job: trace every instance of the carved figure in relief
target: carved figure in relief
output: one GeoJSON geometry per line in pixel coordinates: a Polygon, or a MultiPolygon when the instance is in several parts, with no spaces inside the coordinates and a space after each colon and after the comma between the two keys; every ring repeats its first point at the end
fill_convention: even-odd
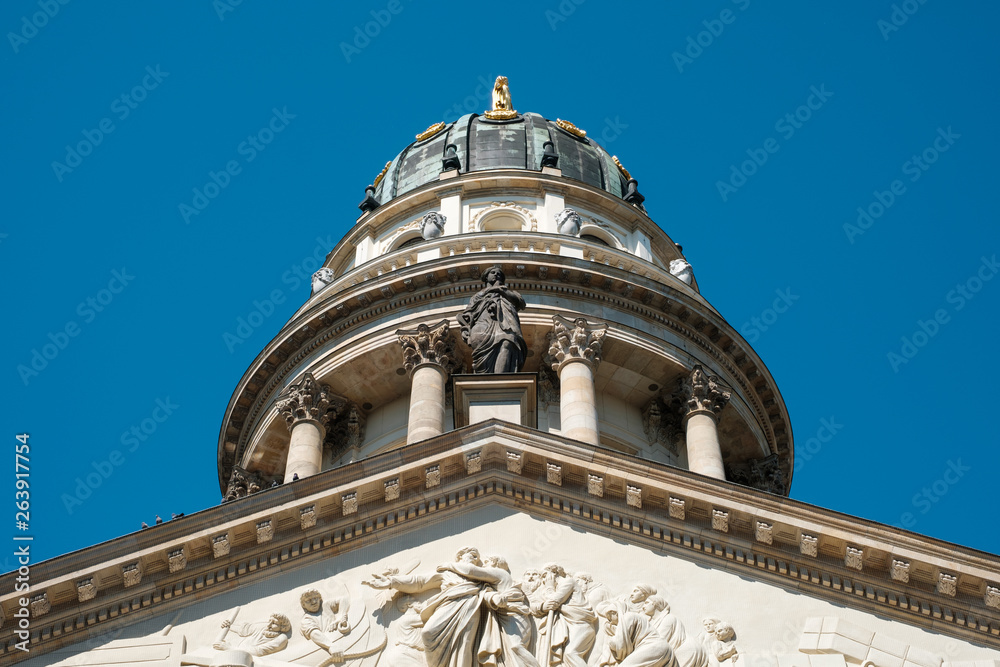
{"type": "Polygon", "coordinates": [[[659,635],[669,641],[674,652],[679,667],[707,667],[708,660],[706,650],[702,642],[697,637],[688,637],[682,622],[675,616],[671,614],[670,605],[665,599],[657,595],[650,595],[643,604],[643,613],[650,618],[651,625],[659,635]]]}
{"type": "Polygon", "coordinates": [[[627,611],[621,603],[605,602],[597,609],[600,616],[606,619],[605,632],[607,636],[607,642],[603,653],[597,663],[597,667],[676,667],[676,661],[673,650],[668,640],[660,636],[651,625],[646,615],[627,611]]]}
{"type": "Polygon", "coordinates": [[[703,620],[704,632],[700,637],[708,655],[708,662],[710,666],[725,665],[736,665],[739,659],[739,654],[735,642],[735,631],[729,623],[715,618],[710,617],[703,620]]]}
{"type": "Polygon", "coordinates": [[[527,356],[527,346],[522,334],[518,313],[527,306],[520,294],[506,286],[504,272],[497,265],[486,270],[481,277],[485,287],[472,297],[468,306],[457,318],[464,340],[472,347],[474,373],[497,373],[520,372],[527,356]]]}
{"type": "Polygon", "coordinates": [[[524,667],[540,667],[529,649],[533,634],[533,625],[530,608],[524,591],[514,582],[505,559],[499,556],[487,556],[482,567],[469,562],[457,562],[442,566],[467,579],[488,584],[493,588],[483,591],[483,601],[487,610],[494,613],[487,614],[484,618],[477,654],[477,665],[504,665],[511,664],[524,667]]]}
{"type": "Polygon", "coordinates": [[[424,624],[421,614],[423,606],[411,596],[400,596],[396,602],[396,609],[402,613],[401,617],[392,624],[391,629],[396,638],[392,647],[383,654],[381,662],[390,667],[427,667],[422,637],[422,631],[424,624]]]}
{"type": "Polygon", "coordinates": [[[585,667],[595,642],[597,629],[597,617],[585,594],[578,588],[574,579],[568,576],[561,566],[551,563],[542,568],[542,584],[537,590],[531,604],[532,613],[538,618],[538,640],[535,655],[540,665],[547,667],[558,665],[569,667],[585,667]]]}
{"type": "Polygon", "coordinates": [[[301,594],[300,603],[304,613],[300,626],[300,631],[303,636],[333,655],[338,652],[333,648],[336,641],[351,631],[351,626],[348,619],[348,614],[350,607],[350,598],[346,596],[336,598],[327,604],[324,608],[322,595],[316,589],[309,589],[301,594]]]}
{"type": "Polygon", "coordinates": [[[643,605],[649,597],[657,593],[657,589],[649,584],[641,583],[636,585],[630,593],[626,595],[624,599],[626,609],[631,612],[642,613],[643,605]]]}
{"type": "Polygon", "coordinates": [[[231,620],[227,619],[222,622],[221,627],[237,634],[238,639],[228,641],[223,637],[212,646],[217,650],[223,651],[230,650],[242,650],[254,656],[265,656],[282,650],[287,646],[291,630],[291,623],[287,617],[279,613],[273,613],[266,623],[245,623],[234,627],[231,620]]]}
{"type": "Polygon", "coordinates": [[[587,598],[593,608],[596,609],[600,603],[607,601],[612,599],[612,595],[603,584],[594,582],[592,575],[585,572],[579,572],[573,575],[578,587],[587,598]]]}
{"type": "MultiPolygon", "coordinates": [[[[451,562],[438,567],[435,573],[423,575],[373,575],[368,585],[378,589],[393,589],[404,593],[417,594],[435,590],[439,591],[424,601],[420,616],[424,625],[421,631],[421,636],[428,666],[437,667],[467,667],[474,664],[473,660],[478,654],[477,639],[481,624],[481,596],[486,587],[484,583],[475,582],[455,572],[451,562]]],[[[454,563],[463,563],[479,567],[483,566],[478,549],[466,546],[457,553],[454,563]]]]}

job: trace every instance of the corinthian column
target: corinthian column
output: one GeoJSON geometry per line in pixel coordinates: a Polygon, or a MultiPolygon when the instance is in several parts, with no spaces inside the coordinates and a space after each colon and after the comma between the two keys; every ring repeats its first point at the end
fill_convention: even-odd
{"type": "Polygon", "coordinates": [[[329,420],[328,408],[330,404],[329,387],[318,383],[312,373],[306,373],[298,384],[290,385],[277,400],[277,408],[287,422],[291,435],[285,470],[284,481],[291,482],[297,473],[299,479],[319,473],[322,464],[323,444],[329,420]]]}
{"type": "Polygon", "coordinates": [[[686,433],[689,470],[718,479],[726,479],[717,428],[718,415],[729,401],[731,394],[719,381],[718,377],[707,374],[700,365],[696,365],[688,377],[684,378],[680,384],[680,393],[683,400],[681,410],[682,420],[686,433]]]}
{"type": "Polygon", "coordinates": [[[600,361],[602,342],[608,327],[606,323],[589,323],[585,318],[577,318],[572,322],[556,314],[553,318],[553,330],[549,337],[550,345],[546,361],[557,372],[560,382],[560,407],[561,433],[566,437],[596,445],[600,444],[594,375],[600,361]]]}
{"type": "Polygon", "coordinates": [[[420,324],[415,330],[400,330],[396,332],[403,350],[404,366],[411,378],[411,391],[407,435],[407,444],[415,443],[444,433],[445,419],[445,392],[448,376],[458,365],[454,337],[449,331],[448,319],[431,326],[420,324]]]}

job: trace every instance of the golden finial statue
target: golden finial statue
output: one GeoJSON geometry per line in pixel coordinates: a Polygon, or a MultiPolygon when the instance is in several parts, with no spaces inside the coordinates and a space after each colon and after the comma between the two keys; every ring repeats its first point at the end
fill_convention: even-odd
{"type": "Polygon", "coordinates": [[[487,118],[495,120],[501,120],[510,119],[516,117],[517,113],[513,108],[507,77],[501,75],[497,77],[492,94],[492,109],[485,112],[484,114],[487,118]]]}

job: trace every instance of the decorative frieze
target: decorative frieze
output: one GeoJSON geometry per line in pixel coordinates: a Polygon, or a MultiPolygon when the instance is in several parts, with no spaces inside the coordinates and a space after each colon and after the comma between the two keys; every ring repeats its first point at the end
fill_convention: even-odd
{"type": "Polygon", "coordinates": [[[731,392],[721,382],[718,377],[705,372],[701,365],[695,365],[691,373],[680,381],[680,394],[683,400],[682,411],[682,416],[687,417],[695,413],[706,413],[717,416],[729,401],[731,397],[731,392]]]}
{"type": "Polygon", "coordinates": [[[141,582],[142,576],[142,572],[141,563],[137,561],[132,563],[126,564],[122,566],[123,583],[126,588],[136,586],[141,582]]]}
{"type": "Polygon", "coordinates": [[[313,504],[300,509],[300,526],[302,530],[306,530],[315,526],[317,522],[317,517],[315,505],[313,504]]]}
{"type": "Polygon", "coordinates": [[[471,475],[472,474],[479,473],[482,469],[482,461],[481,452],[478,451],[467,454],[466,458],[466,466],[467,474],[471,475]]]}
{"type": "Polygon", "coordinates": [[[440,465],[434,465],[426,468],[425,473],[425,484],[426,488],[431,488],[439,486],[441,482],[441,476],[440,465]]]}
{"type": "Polygon", "coordinates": [[[890,567],[890,576],[892,580],[908,584],[910,576],[910,563],[902,560],[892,559],[890,567]]]}
{"type": "Polygon", "coordinates": [[[436,324],[429,326],[425,324],[418,325],[416,329],[408,330],[400,330],[396,332],[403,351],[403,364],[406,371],[410,373],[417,367],[424,364],[433,364],[441,366],[446,372],[451,373],[462,363],[455,349],[456,341],[454,336],[449,330],[448,320],[442,320],[436,324]]]}
{"type": "Polygon", "coordinates": [[[757,542],[770,545],[773,544],[773,525],[765,522],[757,521],[756,523],[755,538],[757,542]]]}
{"type": "Polygon", "coordinates": [[[325,429],[329,421],[328,409],[330,404],[329,387],[318,382],[312,373],[306,372],[298,383],[290,385],[279,397],[276,403],[276,407],[286,422],[290,432],[296,423],[304,420],[317,422],[325,429]]]}
{"type": "Polygon", "coordinates": [[[269,542],[274,538],[274,527],[272,519],[266,519],[256,523],[255,530],[257,544],[263,544],[269,542]]]}
{"type": "Polygon", "coordinates": [[[863,549],[851,546],[847,546],[846,549],[844,563],[846,567],[860,571],[863,567],[863,549]]]}
{"type": "Polygon", "coordinates": [[[174,573],[185,569],[187,562],[186,553],[184,547],[181,547],[168,552],[168,568],[170,573],[174,573]]]}
{"type": "Polygon", "coordinates": [[[393,478],[395,479],[388,480],[384,482],[384,496],[385,502],[388,502],[396,500],[400,498],[400,478],[393,478]]]}
{"type": "Polygon", "coordinates": [[[212,537],[213,558],[219,558],[229,555],[231,548],[228,532],[224,534],[212,537]]]}
{"type": "Polygon", "coordinates": [[[341,498],[342,514],[345,516],[358,513],[358,501],[357,492],[350,492],[342,495],[341,498]]]}
{"type": "Polygon", "coordinates": [[[936,587],[937,593],[944,595],[954,597],[957,592],[957,575],[949,574],[941,571],[938,576],[938,581],[936,587]]]}
{"type": "Polygon", "coordinates": [[[520,452],[512,451],[507,451],[507,455],[506,459],[507,463],[507,470],[512,473],[517,474],[521,474],[523,465],[523,456],[520,452]]]}
{"type": "Polygon", "coordinates": [[[728,532],[729,528],[729,514],[727,511],[716,509],[712,509],[712,529],[721,532],[728,532]]]}
{"type": "Polygon", "coordinates": [[[590,323],[584,318],[577,318],[571,321],[559,315],[553,315],[553,330],[549,335],[549,346],[548,355],[553,358],[552,367],[556,371],[565,363],[572,361],[578,361],[586,363],[595,371],[600,361],[603,339],[607,333],[608,325],[604,323],[590,323]]]}
{"type": "Polygon", "coordinates": [[[546,478],[548,483],[559,486],[562,486],[562,466],[556,463],[548,462],[546,465],[546,478]]]}
{"type": "Polygon", "coordinates": [[[682,521],[685,520],[686,513],[685,512],[685,499],[669,496],[668,511],[670,518],[682,521]]]}
{"type": "Polygon", "coordinates": [[[47,592],[42,593],[31,597],[29,606],[30,608],[32,618],[37,618],[51,612],[51,605],[48,598],[47,592]]]}
{"type": "Polygon", "coordinates": [[[800,537],[800,554],[813,557],[818,557],[818,537],[802,533],[800,537]]]}
{"type": "Polygon", "coordinates": [[[642,489],[636,486],[628,485],[626,487],[626,502],[628,506],[638,509],[642,509],[642,489]]]}
{"type": "Polygon", "coordinates": [[[588,474],[588,481],[587,490],[589,494],[599,497],[603,497],[604,493],[604,480],[603,476],[588,474]]]}
{"type": "Polygon", "coordinates": [[[76,584],[77,588],[78,600],[81,603],[94,599],[97,593],[97,588],[92,577],[78,581],[76,584]]]}

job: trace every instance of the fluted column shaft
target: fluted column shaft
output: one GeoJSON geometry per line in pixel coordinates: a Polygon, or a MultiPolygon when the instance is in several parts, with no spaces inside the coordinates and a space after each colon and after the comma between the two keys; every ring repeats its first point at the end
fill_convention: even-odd
{"type": "Polygon", "coordinates": [[[721,447],[718,436],[718,416],[729,400],[731,395],[719,381],[718,377],[709,375],[697,364],[688,377],[681,381],[680,392],[682,399],[682,422],[685,427],[689,470],[720,480],[726,480],[721,447]]]}
{"type": "Polygon", "coordinates": [[[432,326],[421,324],[416,329],[396,331],[403,351],[405,369],[411,374],[411,388],[407,434],[407,445],[437,436],[444,432],[446,412],[446,386],[449,375],[458,364],[454,350],[455,338],[449,331],[448,320],[443,320],[432,326]]]}
{"type": "Polygon", "coordinates": [[[571,321],[557,315],[553,317],[553,330],[549,337],[550,345],[546,361],[558,373],[560,384],[560,410],[561,432],[565,437],[595,445],[600,445],[600,437],[594,377],[600,359],[602,343],[608,325],[603,323],[591,323],[582,318],[571,321]]]}
{"type": "Polygon", "coordinates": [[[290,483],[297,475],[299,479],[317,474],[322,468],[323,445],[330,416],[328,412],[330,404],[329,386],[318,383],[312,373],[306,373],[299,383],[289,386],[278,399],[277,406],[280,412],[285,418],[291,434],[285,469],[284,480],[290,483]]]}

